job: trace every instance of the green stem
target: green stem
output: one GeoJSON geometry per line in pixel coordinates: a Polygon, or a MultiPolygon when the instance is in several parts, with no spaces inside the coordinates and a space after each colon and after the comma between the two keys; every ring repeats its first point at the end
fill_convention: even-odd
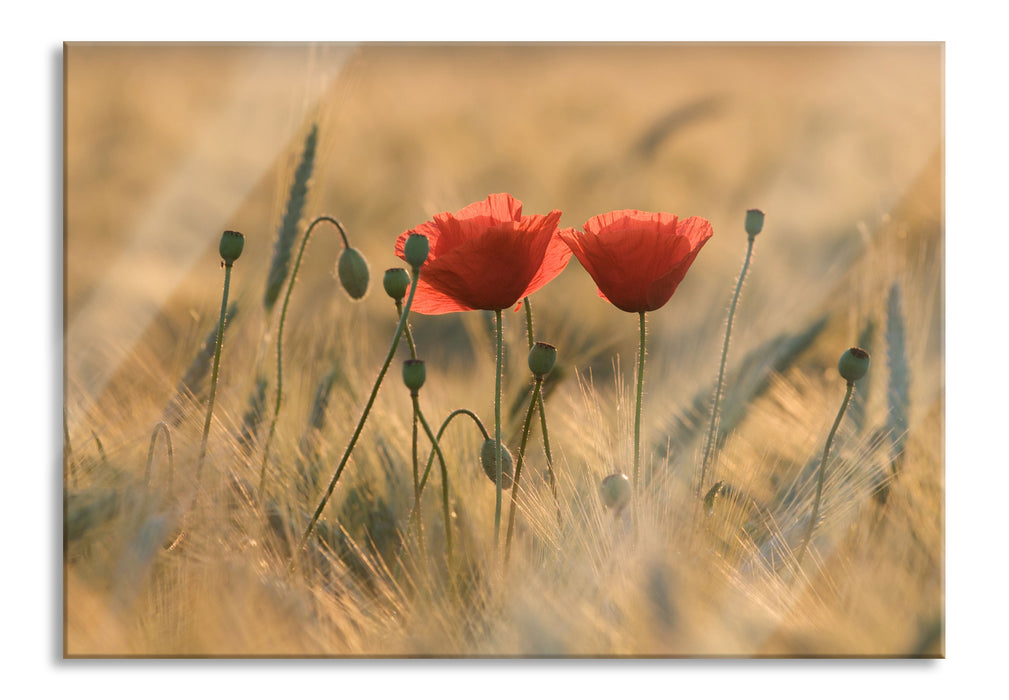
{"type": "Polygon", "coordinates": [[[365,423],[376,398],[383,379],[390,365],[404,330],[409,311],[412,304],[419,280],[420,270],[415,268],[412,275],[413,279],[410,289],[409,295],[395,332],[394,337],[381,370],[377,377],[370,395],[355,430],[339,464],[298,545],[289,564],[288,571],[293,571],[299,552],[303,549],[309,538],[313,529],[335,488],[336,484],[346,465],[365,423]]]}
{"type": "MultiPolygon", "coordinates": [[[[556,487],[556,480],[553,468],[543,397],[541,392],[537,400],[541,427],[541,432],[547,464],[548,477],[557,512],[558,525],[562,525],[562,519],[556,487]]],[[[528,296],[524,300],[528,345],[531,351],[534,344],[533,319],[528,296]]]]}
{"type": "MultiPolygon", "coordinates": [[[[709,460],[714,460],[717,449],[715,445],[716,426],[718,417],[718,411],[723,385],[728,350],[734,315],[743,282],[750,263],[755,236],[749,236],[747,251],[731,302],[723,345],[719,372],[709,428],[705,447],[702,456],[702,468],[696,487],[695,495],[699,496],[703,488],[709,460]]],[[[714,473],[717,460],[712,462],[712,478],[714,478],[714,473]]]]}
{"type": "Polygon", "coordinates": [[[196,492],[193,499],[194,506],[199,494],[199,488],[207,447],[218,380],[221,353],[222,349],[230,282],[232,263],[225,263],[225,275],[219,323],[210,386],[210,392],[206,417],[202,435],[201,445],[195,475],[196,492]]]}
{"type": "Polygon", "coordinates": [[[502,310],[496,310],[496,363],[495,386],[495,429],[496,451],[496,489],[494,538],[495,548],[499,547],[501,518],[503,482],[502,478],[503,448],[501,440],[501,401],[503,366],[503,342],[502,335],[503,327],[502,310]]]}
{"type": "Polygon", "coordinates": [[[411,392],[413,406],[412,417],[412,463],[414,494],[414,506],[417,516],[418,540],[422,558],[426,559],[424,534],[423,529],[423,521],[421,513],[421,506],[419,481],[418,436],[418,423],[419,405],[417,392],[411,392]]]}
{"type": "Polygon", "coordinates": [[[336,226],[342,238],[345,248],[349,248],[349,242],[341,224],[334,218],[327,216],[320,216],[310,224],[303,239],[289,280],[278,326],[277,349],[277,388],[274,414],[264,447],[258,490],[261,499],[264,493],[266,473],[271,443],[274,435],[282,403],[282,379],[283,375],[282,352],[283,330],[293,289],[304,253],[312,232],[317,224],[327,222],[336,226]]]}
{"type": "Polygon", "coordinates": [[[523,430],[512,484],[511,501],[506,539],[505,562],[509,560],[511,544],[515,521],[519,488],[519,481],[524,459],[524,455],[532,419],[532,415],[537,405],[537,400],[540,396],[541,388],[543,381],[542,377],[537,377],[532,398],[531,398],[523,426],[523,430]]]}
{"type": "Polygon", "coordinates": [[[640,492],[640,431],[644,373],[645,367],[646,331],[646,312],[642,311],[639,314],[639,348],[637,368],[637,377],[636,400],[634,432],[634,458],[633,467],[634,489],[636,494],[640,492]]]}
{"type": "Polygon", "coordinates": [[[847,385],[846,394],[827,439],[822,458],[818,475],[817,485],[811,517],[797,557],[797,566],[801,566],[802,561],[817,523],[823,487],[825,479],[826,466],[830,448],[834,437],[852,395],[854,383],[849,381],[847,385]]]}
{"type": "MultiPolygon", "coordinates": [[[[432,451],[437,453],[440,465],[442,479],[443,515],[445,526],[446,549],[450,569],[453,562],[453,550],[451,528],[451,516],[449,490],[449,481],[446,462],[438,441],[433,433],[420,408],[418,396],[414,395],[413,400],[415,414],[419,419],[432,445],[432,451]]],[[[415,517],[419,518],[420,512],[420,488],[418,486],[414,509],[411,520],[415,517]]]]}
{"type": "MultiPolygon", "coordinates": [[[[458,415],[468,415],[473,419],[483,436],[484,440],[489,439],[489,434],[481,421],[473,412],[466,409],[458,409],[450,413],[438,430],[436,441],[440,441],[448,425],[453,418],[458,415]]],[[[436,450],[433,446],[426,465],[425,471],[421,479],[419,488],[422,493],[430,474],[436,450]]]]}
{"type": "MultiPolygon", "coordinates": [[[[418,359],[416,348],[409,323],[407,323],[405,331],[411,354],[411,359],[418,359]]],[[[402,315],[402,300],[396,300],[395,303],[398,315],[402,315]]]]}

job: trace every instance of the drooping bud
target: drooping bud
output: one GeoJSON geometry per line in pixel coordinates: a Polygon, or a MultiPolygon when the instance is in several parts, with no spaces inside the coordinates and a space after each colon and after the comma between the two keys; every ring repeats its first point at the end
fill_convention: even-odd
{"type": "Polygon", "coordinates": [[[424,361],[417,359],[410,359],[403,362],[403,379],[405,384],[411,391],[411,395],[416,395],[425,383],[426,377],[426,370],[424,361]]]}
{"type": "Polygon", "coordinates": [[[840,358],[838,365],[838,370],[841,375],[847,382],[852,383],[862,378],[867,372],[870,362],[870,357],[868,352],[856,347],[852,347],[844,352],[840,358]]]}
{"type": "Polygon", "coordinates": [[[386,271],[383,280],[383,285],[386,292],[393,300],[398,301],[403,300],[411,281],[409,273],[403,268],[393,268],[386,271]]]}
{"type": "MultiPolygon", "coordinates": [[[[492,438],[487,438],[481,448],[481,463],[484,471],[493,484],[497,484],[497,442],[492,438]]],[[[501,449],[502,455],[502,488],[507,490],[512,487],[513,464],[513,458],[507,446],[502,445],[501,449]]]]}
{"type": "Polygon", "coordinates": [[[555,346],[541,342],[536,342],[530,350],[528,357],[528,366],[535,377],[539,378],[543,378],[551,371],[555,364],[557,356],[557,350],[555,346]]]}
{"type": "Polygon", "coordinates": [[[622,473],[616,473],[608,476],[603,479],[600,485],[600,493],[604,504],[607,508],[614,509],[618,511],[622,510],[631,501],[631,485],[628,477],[622,473]]]}
{"type": "Polygon", "coordinates": [[[404,256],[407,262],[415,269],[419,268],[426,260],[428,256],[430,248],[428,238],[421,234],[411,234],[407,239],[404,248],[404,256]]]}
{"type": "Polygon", "coordinates": [[[366,261],[360,252],[355,248],[347,247],[340,256],[337,267],[338,276],[343,287],[352,299],[358,300],[364,297],[367,291],[370,277],[369,269],[366,261]]]}
{"type": "Polygon", "coordinates": [[[219,252],[225,264],[230,267],[240,256],[244,247],[244,235],[235,231],[225,231],[222,235],[219,246],[219,252]]]}
{"type": "Polygon", "coordinates": [[[765,216],[763,211],[756,209],[751,209],[746,212],[745,225],[745,230],[750,237],[753,237],[759,234],[762,230],[765,216]]]}

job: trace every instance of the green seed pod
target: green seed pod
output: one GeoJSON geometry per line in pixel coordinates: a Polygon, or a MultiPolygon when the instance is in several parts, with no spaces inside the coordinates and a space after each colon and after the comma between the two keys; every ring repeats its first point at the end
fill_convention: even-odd
{"type": "Polygon", "coordinates": [[[410,359],[403,362],[403,379],[405,384],[411,391],[412,395],[416,395],[425,383],[426,377],[426,371],[424,361],[417,359],[410,359]]]}
{"type": "Polygon", "coordinates": [[[628,505],[631,499],[631,487],[629,479],[625,474],[621,473],[609,475],[603,479],[600,485],[600,491],[603,502],[606,507],[619,511],[628,505]]]}
{"type": "MultiPolygon", "coordinates": [[[[488,438],[484,442],[481,448],[481,463],[484,471],[492,483],[496,484],[497,480],[496,459],[497,442],[492,438],[488,438]]],[[[507,446],[502,445],[502,489],[510,489],[512,485],[513,463],[513,458],[507,446]]]]}
{"type": "Polygon", "coordinates": [[[847,382],[852,383],[862,378],[866,373],[869,367],[870,361],[870,356],[866,351],[856,347],[845,350],[840,359],[838,365],[838,370],[841,375],[847,382]]]}
{"type": "Polygon", "coordinates": [[[536,342],[530,350],[528,357],[528,365],[533,375],[539,378],[545,377],[551,371],[555,364],[557,356],[557,350],[555,346],[541,342],[536,342]]]}
{"type": "Polygon", "coordinates": [[[398,301],[402,300],[405,296],[411,281],[409,273],[403,268],[393,268],[386,271],[383,280],[383,285],[386,292],[393,300],[398,301]]]}
{"type": "Polygon", "coordinates": [[[340,282],[351,298],[357,300],[363,298],[367,291],[370,277],[368,266],[364,258],[358,250],[349,247],[344,250],[339,259],[337,269],[340,282]]]}
{"type": "Polygon", "coordinates": [[[224,262],[227,266],[231,266],[240,256],[244,247],[244,238],[243,234],[233,231],[225,231],[222,235],[220,242],[219,249],[220,254],[224,262]]]}
{"type": "Polygon", "coordinates": [[[763,211],[756,209],[751,209],[746,212],[745,225],[745,230],[750,237],[753,237],[759,234],[762,230],[765,216],[763,211]]]}
{"type": "Polygon", "coordinates": [[[411,234],[407,239],[404,248],[404,256],[407,262],[414,268],[419,268],[426,260],[430,250],[428,238],[421,234],[411,234]]]}

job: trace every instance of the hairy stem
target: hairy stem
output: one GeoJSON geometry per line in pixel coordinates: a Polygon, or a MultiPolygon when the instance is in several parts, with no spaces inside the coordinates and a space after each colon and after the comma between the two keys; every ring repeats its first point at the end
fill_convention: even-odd
{"type": "Polygon", "coordinates": [[[522,435],[512,484],[511,501],[506,539],[505,562],[507,563],[509,558],[516,513],[519,488],[519,481],[524,459],[524,455],[532,420],[533,413],[537,405],[537,401],[540,395],[543,378],[536,377],[534,391],[529,404],[523,427],[522,435]]]}
{"type": "Polygon", "coordinates": [[[748,246],[743,265],[739,275],[730,306],[722,350],[719,373],[716,388],[708,433],[704,450],[702,454],[702,465],[700,475],[696,485],[695,495],[699,496],[702,491],[709,462],[712,461],[712,478],[714,478],[717,448],[715,444],[715,439],[719,405],[722,392],[728,350],[734,316],[742,285],[750,263],[755,236],[748,236],[748,246]]]}
{"type": "Polygon", "coordinates": [[[341,224],[334,218],[327,216],[320,216],[310,224],[302,241],[288,284],[278,326],[277,343],[277,387],[274,413],[264,447],[258,490],[261,499],[264,494],[266,472],[271,444],[275,431],[282,403],[283,373],[282,350],[284,326],[294,285],[307,244],[316,225],[322,222],[327,222],[336,226],[342,238],[345,248],[349,248],[349,242],[341,224]]]}
{"type": "Polygon", "coordinates": [[[414,268],[413,273],[413,279],[404,311],[401,315],[388,353],[351,439],[347,446],[339,464],[321,500],[314,512],[297,548],[292,555],[288,570],[293,572],[297,557],[307,542],[317,521],[329,500],[354,448],[376,398],[383,379],[390,365],[403,333],[410,308],[412,304],[420,277],[419,269],[414,268]]]}
{"type": "Polygon", "coordinates": [[[494,405],[495,409],[496,472],[495,530],[494,535],[495,548],[499,547],[502,503],[503,482],[502,478],[503,446],[501,440],[501,404],[503,361],[503,341],[502,337],[503,329],[502,310],[496,310],[496,364],[494,405]]]}
{"type": "Polygon", "coordinates": [[[223,343],[223,339],[232,267],[232,263],[225,263],[225,275],[215,352],[210,385],[210,392],[207,412],[204,425],[195,476],[196,493],[194,495],[194,506],[199,493],[199,488],[207,447],[219,374],[220,360],[223,343]]]}
{"type": "Polygon", "coordinates": [[[832,427],[827,438],[818,474],[817,485],[812,512],[808,526],[797,556],[797,566],[801,566],[802,561],[817,523],[829,452],[832,442],[852,395],[854,382],[848,381],[845,396],[832,427]]]}
{"type": "MultiPolygon", "coordinates": [[[[541,392],[537,400],[543,442],[547,465],[548,476],[557,513],[558,526],[562,525],[562,519],[556,487],[556,478],[554,473],[543,397],[541,392]]],[[[531,350],[534,344],[533,319],[528,296],[524,300],[528,345],[531,350]]]]}

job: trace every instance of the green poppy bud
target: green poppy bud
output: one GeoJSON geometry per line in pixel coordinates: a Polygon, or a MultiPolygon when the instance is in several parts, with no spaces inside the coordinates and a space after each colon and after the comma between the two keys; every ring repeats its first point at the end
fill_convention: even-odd
{"type": "Polygon", "coordinates": [[[367,293],[370,275],[367,263],[359,251],[349,247],[344,250],[339,259],[337,268],[338,276],[342,285],[352,299],[359,300],[367,293]]]}
{"type": "Polygon", "coordinates": [[[233,231],[225,231],[222,235],[219,247],[219,251],[222,258],[227,266],[231,266],[240,256],[244,247],[244,238],[243,234],[233,231]]]}
{"type": "Polygon", "coordinates": [[[857,347],[852,347],[844,352],[841,357],[838,364],[838,370],[841,375],[847,382],[852,383],[862,378],[866,373],[869,367],[870,361],[869,353],[857,347]]]}
{"type": "Polygon", "coordinates": [[[745,229],[750,237],[754,237],[762,231],[765,215],[761,210],[755,209],[751,209],[746,212],[745,225],[745,229]]]}
{"type": "Polygon", "coordinates": [[[426,260],[430,250],[428,238],[421,234],[411,234],[407,239],[404,248],[404,256],[407,262],[414,268],[419,268],[426,260]]]}
{"type": "Polygon", "coordinates": [[[393,300],[398,301],[402,300],[405,296],[411,281],[409,273],[404,268],[393,268],[386,271],[383,280],[383,285],[386,292],[393,300]]]}
{"type": "Polygon", "coordinates": [[[628,477],[622,473],[618,473],[609,475],[603,479],[600,485],[600,491],[603,502],[606,507],[619,511],[628,505],[631,499],[631,485],[628,477]]]}
{"type": "MultiPolygon", "coordinates": [[[[497,471],[496,467],[497,453],[497,442],[492,438],[488,438],[484,442],[481,448],[481,463],[484,471],[493,484],[497,484],[497,471]]],[[[502,445],[502,489],[510,489],[512,485],[513,463],[512,455],[506,446],[502,445]]]]}
{"type": "Polygon", "coordinates": [[[551,371],[555,364],[557,355],[557,350],[555,346],[541,342],[536,342],[530,350],[528,357],[528,365],[533,375],[539,378],[545,377],[551,371]]]}
{"type": "Polygon", "coordinates": [[[426,377],[426,371],[424,361],[417,359],[410,359],[403,362],[403,379],[405,384],[411,391],[411,395],[416,395],[425,383],[426,377]]]}

